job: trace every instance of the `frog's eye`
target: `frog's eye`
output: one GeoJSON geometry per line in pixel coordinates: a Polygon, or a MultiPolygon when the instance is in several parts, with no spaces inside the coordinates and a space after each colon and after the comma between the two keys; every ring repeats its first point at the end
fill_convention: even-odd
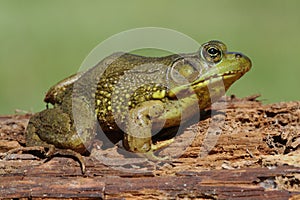
{"type": "Polygon", "coordinates": [[[220,55],[221,55],[221,51],[218,49],[214,47],[209,47],[207,50],[208,54],[212,57],[214,58],[220,55]]]}
{"type": "MultiPolygon", "coordinates": [[[[217,41],[213,41],[213,42],[210,43],[210,42],[204,45],[203,46],[200,51],[202,57],[207,61],[211,63],[217,63],[221,61],[222,59],[222,53],[223,51],[222,46],[218,45],[217,41]]],[[[226,48],[225,46],[224,48],[226,48]]]]}
{"type": "Polygon", "coordinates": [[[191,62],[185,59],[181,59],[179,60],[174,62],[171,69],[171,76],[173,80],[177,83],[183,84],[190,83],[197,79],[197,78],[199,75],[199,70],[197,70],[196,65],[195,65],[191,62]]]}

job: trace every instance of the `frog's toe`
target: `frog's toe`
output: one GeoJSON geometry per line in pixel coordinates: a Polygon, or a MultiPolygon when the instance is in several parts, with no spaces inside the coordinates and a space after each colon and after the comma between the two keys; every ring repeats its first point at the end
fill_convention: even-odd
{"type": "Polygon", "coordinates": [[[155,155],[154,152],[155,151],[165,147],[169,145],[173,142],[174,142],[174,138],[168,140],[157,142],[156,144],[152,144],[151,146],[151,150],[143,154],[143,157],[145,157],[151,160],[157,161],[161,161],[170,159],[172,157],[167,156],[161,157],[155,155]]]}
{"type": "Polygon", "coordinates": [[[58,155],[66,157],[71,157],[76,159],[79,163],[81,168],[82,174],[85,174],[86,168],[85,162],[81,154],[78,153],[72,150],[68,149],[49,149],[49,151],[47,153],[47,157],[48,157],[47,161],[48,161],[54,157],[58,155]]]}
{"type": "Polygon", "coordinates": [[[8,159],[10,155],[15,154],[21,152],[37,151],[39,151],[44,154],[46,153],[44,152],[46,152],[44,147],[40,146],[33,146],[31,147],[20,147],[12,149],[8,151],[2,155],[1,154],[1,159],[5,159],[4,160],[8,159]]]}
{"type": "Polygon", "coordinates": [[[57,155],[65,156],[68,157],[72,157],[76,159],[79,163],[80,164],[82,173],[84,174],[86,170],[85,162],[82,156],[78,153],[72,150],[66,149],[56,149],[53,145],[49,145],[47,146],[37,146],[21,147],[12,149],[0,156],[0,158],[5,160],[8,159],[13,154],[21,152],[38,151],[39,151],[47,158],[45,162],[49,161],[50,160],[57,155]]]}
{"type": "Polygon", "coordinates": [[[156,144],[152,144],[151,146],[151,150],[155,151],[165,147],[169,145],[174,142],[174,138],[171,138],[171,139],[158,142],[156,144]]]}

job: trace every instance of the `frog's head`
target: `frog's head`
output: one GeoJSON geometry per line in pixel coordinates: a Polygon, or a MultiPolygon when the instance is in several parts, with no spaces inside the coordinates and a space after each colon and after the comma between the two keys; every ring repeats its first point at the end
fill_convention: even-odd
{"type": "Polygon", "coordinates": [[[223,95],[226,90],[237,80],[251,69],[251,62],[248,57],[240,53],[232,52],[228,52],[225,44],[219,41],[209,41],[201,46],[197,54],[187,55],[175,61],[169,71],[169,78],[172,82],[171,87],[168,93],[169,98],[184,98],[193,94],[197,94],[197,96],[206,101],[213,98],[216,99],[223,95]]]}

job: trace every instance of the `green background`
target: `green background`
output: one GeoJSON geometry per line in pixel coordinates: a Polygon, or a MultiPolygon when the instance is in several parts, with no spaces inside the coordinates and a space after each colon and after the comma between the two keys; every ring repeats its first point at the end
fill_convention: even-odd
{"type": "Polygon", "coordinates": [[[212,1],[190,0],[183,1],[169,0],[153,0],[149,1],[133,0],[92,1],[66,0],[28,0],[24,1],[10,0],[0,0],[0,114],[14,113],[15,109],[36,112],[44,108],[43,97],[48,88],[65,77],[77,71],[83,60],[92,49],[101,42],[114,34],[133,28],[150,26],[170,28],[186,34],[200,43],[213,39],[218,39],[227,44],[229,50],[240,51],[250,57],[253,63],[253,69],[234,85],[227,94],[235,94],[240,97],[258,93],[262,94],[261,100],[265,103],[284,101],[299,100],[300,72],[299,62],[300,54],[300,1],[294,0],[281,1],[277,0],[218,0],[212,1]]]}

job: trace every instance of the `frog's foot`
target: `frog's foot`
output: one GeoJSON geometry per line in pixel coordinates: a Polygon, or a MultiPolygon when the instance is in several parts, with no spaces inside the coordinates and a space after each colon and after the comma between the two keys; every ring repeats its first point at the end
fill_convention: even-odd
{"type": "Polygon", "coordinates": [[[30,147],[20,147],[12,149],[8,151],[2,155],[1,154],[1,159],[7,160],[10,155],[15,154],[21,152],[37,151],[39,151],[43,154],[45,154],[46,153],[45,148],[46,147],[40,146],[34,146],[30,147]]]}
{"type": "Polygon", "coordinates": [[[68,149],[49,149],[49,150],[46,155],[47,159],[46,162],[50,160],[54,157],[58,156],[67,157],[71,157],[76,159],[79,163],[81,168],[82,174],[85,174],[86,168],[85,162],[81,154],[78,153],[72,150],[68,149]]]}
{"type": "Polygon", "coordinates": [[[154,151],[158,150],[167,146],[174,142],[174,138],[171,139],[167,140],[166,140],[159,142],[158,142],[155,144],[151,144],[151,149],[147,152],[142,154],[138,154],[142,156],[142,157],[146,157],[146,158],[151,160],[154,161],[161,161],[166,160],[171,158],[169,156],[159,157],[155,155],[154,156],[154,151]]]}
{"type": "Polygon", "coordinates": [[[156,144],[152,144],[151,147],[152,150],[155,151],[165,147],[169,145],[174,142],[174,138],[171,138],[171,139],[158,142],[156,144]]]}
{"type": "Polygon", "coordinates": [[[39,151],[47,158],[45,162],[46,162],[52,159],[53,157],[58,156],[71,157],[76,159],[79,163],[81,168],[82,174],[84,174],[86,170],[85,162],[82,156],[78,153],[72,150],[66,149],[56,149],[55,146],[51,145],[47,146],[37,146],[21,147],[13,149],[10,150],[2,155],[1,156],[0,158],[2,159],[6,159],[11,155],[20,152],[39,151]]]}

